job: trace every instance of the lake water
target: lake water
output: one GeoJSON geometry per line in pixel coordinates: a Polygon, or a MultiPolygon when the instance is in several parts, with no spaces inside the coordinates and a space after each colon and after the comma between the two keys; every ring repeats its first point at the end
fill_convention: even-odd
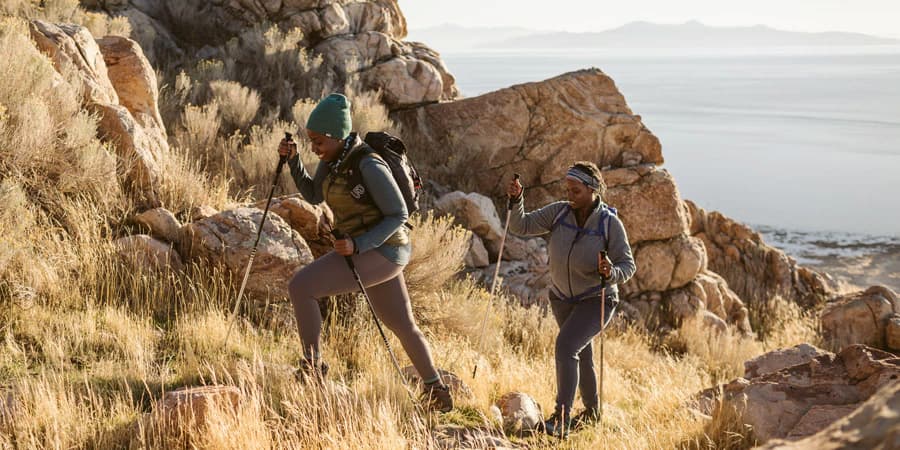
{"type": "MultiPolygon", "coordinates": [[[[675,176],[683,197],[749,224],[769,230],[765,235],[790,251],[790,240],[779,241],[782,231],[798,232],[816,242],[836,231],[865,247],[867,242],[897,243],[900,232],[900,47],[870,47],[864,48],[739,50],[723,52],[657,50],[542,52],[450,52],[442,55],[464,96],[474,96],[522,82],[537,81],[582,68],[598,67],[613,78],[632,109],[661,140],[667,169],[675,176]]],[[[834,245],[822,245],[821,252],[836,252],[834,245]]],[[[806,252],[806,261],[816,255],[806,252]]]]}

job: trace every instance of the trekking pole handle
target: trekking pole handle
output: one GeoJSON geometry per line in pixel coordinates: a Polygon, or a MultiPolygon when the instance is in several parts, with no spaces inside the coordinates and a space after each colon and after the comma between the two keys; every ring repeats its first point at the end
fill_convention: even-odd
{"type": "MultiPolygon", "coordinates": [[[[508,197],[508,210],[510,210],[514,209],[515,203],[514,204],[514,199],[512,197],[508,197]]],[[[519,173],[514,173],[514,180],[520,180],[520,176],[521,177],[519,173]]]]}
{"type": "MultiPolygon", "coordinates": [[[[294,143],[293,141],[293,137],[292,133],[288,132],[284,132],[284,140],[288,142],[289,143],[294,143]]],[[[286,156],[280,156],[279,163],[278,172],[280,172],[285,162],[287,161],[288,157],[286,156]]]]}
{"type": "MultiPolygon", "coordinates": [[[[336,229],[331,230],[332,235],[335,239],[339,240],[349,238],[346,234],[336,229]]],[[[355,265],[352,259],[352,256],[344,256],[345,259],[351,270],[355,271],[355,265]]]]}
{"type": "MultiPolygon", "coordinates": [[[[608,281],[608,277],[602,274],[601,273],[601,278],[603,282],[604,287],[604,289],[608,281]]],[[[607,252],[605,251],[599,251],[600,255],[603,260],[607,260],[607,252]]]]}

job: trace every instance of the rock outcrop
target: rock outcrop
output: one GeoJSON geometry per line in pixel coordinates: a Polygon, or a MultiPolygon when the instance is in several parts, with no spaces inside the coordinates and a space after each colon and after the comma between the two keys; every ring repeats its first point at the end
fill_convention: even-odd
{"type": "MultiPolygon", "coordinates": [[[[815,356],[807,362],[749,378],[739,378],[723,386],[723,395],[721,407],[735,411],[740,420],[751,428],[754,438],[762,442],[777,438],[799,439],[813,434],[854,411],[881,388],[900,384],[900,359],[892,354],[861,345],[852,345],[837,354],[815,351],[806,353],[815,356]]],[[[748,366],[748,377],[760,372],[758,364],[748,366]]],[[[788,364],[797,361],[793,358],[788,364]]]]}
{"type": "MultiPolygon", "coordinates": [[[[254,243],[263,211],[256,208],[240,208],[222,212],[207,218],[182,226],[178,252],[187,260],[219,264],[231,273],[236,283],[240,283],[254,243]]],[[[266,220],[246,288],[249,292],[265,298],[269,296],[287,296],[286,283],[296,270],[312,262],[313,256],[304,239],[276,214],[269,214],[266,220]]]]}
{"type": "Polygon", "coordinates": [[[888,330],[892,320],[900,313],[900,301],[894,292],[884,286],[873,286],[866,290],[839,297],[827,303],[820,314],[820,320],[823,337],[828,346],[838,350],[853,344],[863,344],[882,349],[890,349],[888,342],[890,336],[888,330]]]}
{"type": "Polygon", "coordinates": [[[98,134],[101,139],[114,145],[122,178],[120,182],[138,203],[152,207],[159,204],[156,186],[162,176],[159,164],[163,153],[168,151],[166,132],[159,115],[157,104],[158,95],[155,74],[138,45],[129,39],[112,36],[96,41],[85,27],[69,24],[54,24],[38,20],[30,21],[31,36],[40,50],[49,56],[58,72],[67,73],[71,70],[80,81],[85,108],[100,116],[98,134]]]}
{"type": "Polygon", "coordinates": [[[900,383],[895,383],[882,389],[850,414],[843,418],[832,423],[828,427],[809,437],[796,441],[774,440],[761,447],[757,447],[758,450],[794,450],[883,449],[883,450],[900,448],[900,383]]]}
{"type": "Polygon", "coordinates": [[[731,288],[746,302],[754,304],[764,303],[776,297],[780,297],[807,307],[821,304],[833,294],[826,278],[818,273],[798,265],[794,260],[783,252],[766,244],[759,233],[715,211],[706,211],[690,201],[685,201],[690,216],[690,234],[702,240],[706,246],[710,269],[725,278],[731,288]]]}
{"type": "Polygon", "coordinates": [[[87,5],[114,15],[127,17],[132,24],[132,36],[156,59],[193,55],[214,56],[214,46],[226,46],[229,39],[239,37],[247,30],[266,24],[275,24],[284,30],[301,30],[297,46],[321,57],[326,73],[317,76],[339,83],[336,87],[357,79],[364,90],[381,90],[385,103],[391,108],[402,108],[456,98],[459,94],[454,79],[435,51],[420,43],[403,42],[407,32],[406,21],[396,0],[371,0],[350,2],[339,0],[287,0],[210,2],[197,0],[165,0],[153,2],[141,0],[96,0],[87,5]]]}
{"type": "Polygon", "coordinates": [[[522,183],[528,188],[527,205],[533,207],[556,199],[563,173],[573,161],[584,159],[597,162],[601,165],[623,166],[625,162],[661,164],[663,160],[659,140],[642,124],[640,116],[633,114],[612,79],[597,68],[567,74],[544,81],[519,85],[476,97],[401,111],[393,115],[403,126],[404,136],[412,148],[436,149],[421,156],[424,165],[431,168],[428,175],[445,184],[499,198],[504,195],[507,177],[514,172],[522,173],[522,183]]]}

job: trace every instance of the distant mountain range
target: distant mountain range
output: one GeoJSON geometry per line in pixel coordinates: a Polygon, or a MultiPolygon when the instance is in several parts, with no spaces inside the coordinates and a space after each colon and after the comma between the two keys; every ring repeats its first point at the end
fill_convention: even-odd
{"type": "Polygon", "coordinates": [[[469,27],[448,24],[429,28],[411,30],[409,39],[424,42],[439,51],[485,49],[626,48],[743,48],[785,46],[843,46],[866,45],[900,45],[900,40],[847,32],[796,32],[779,30],[763,25],[744,27],[711,27],[694,20],[681,24],[658,24],[646,22],[634,22],[606,31],[577,33],[561,31],[551,32],[509,27],[493,28],[469,27]]]}

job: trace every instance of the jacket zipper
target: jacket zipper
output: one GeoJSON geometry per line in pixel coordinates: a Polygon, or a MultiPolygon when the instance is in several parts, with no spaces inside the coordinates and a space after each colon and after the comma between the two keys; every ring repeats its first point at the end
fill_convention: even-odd
{"type": "MultiPolygon", "coordinates": [[[[570,298],[575,296],[572,288],[571,271],[571,255],[575,244],[580,237],[580,231],[576,231],[573,239],[571,243],[569,251],[567,257],[567,273],[569,293],[570,298]]],[[[574,218],[575,216],[574,210],[571,213],[574,218]]],[[[575,221],[577,227],[577,218],[575,221]]],[[[565,220],[565,218],[562,219],[565,220]]]]}

